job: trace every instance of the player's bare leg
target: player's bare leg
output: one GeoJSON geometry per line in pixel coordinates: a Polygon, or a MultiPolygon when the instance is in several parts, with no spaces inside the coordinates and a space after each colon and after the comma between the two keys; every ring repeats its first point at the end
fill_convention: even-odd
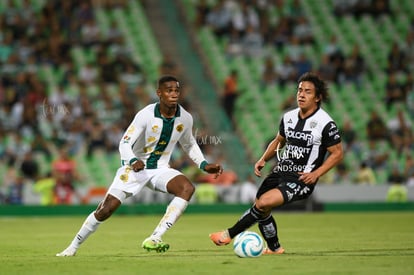
{"type": "Polygon", "coordinates": [[[121,204],[121,202],[115,197],[109,194],[108,194],[102,202],[98,205],[97,209],[88,216],[81,227],[69,246],[61,252],[56,254],[56,256],[61,257],[74,256],[82,243],[94,232],[95,232],[101,223],[110,217],[121,204]]]}

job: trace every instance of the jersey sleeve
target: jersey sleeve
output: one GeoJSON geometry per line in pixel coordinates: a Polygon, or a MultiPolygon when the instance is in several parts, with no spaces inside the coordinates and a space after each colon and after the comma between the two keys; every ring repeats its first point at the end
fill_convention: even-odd
{"type": "Polygon", "coordinates": [[[198,167],[203,168],[202,164],[205,163],[205,158],[200,148],[197,143],[195,138],[192,133],[192,129],[193,121],[191,115],[188,120],[188,126],[184,131],[184,132],[179,141],[179,142],[183,149],[192,160],[198,167]]]}
{"type": "Polygon", "coordinates": [[[279,133],[282,137],[286,138],[285,132],[284,117],[282,117],[281,121],[280,119],[279,129],[279,133]]]}
{"type": "Polygon", "coordinates": [[[338,128],[335,122],[334,121],[330,121],[332,122],[327,123],[323,130],[322,135],[322,144],[323,144],[327,147],[329,147],[337,144],[341,142],[341,136],[338,128]]]}
{"type": "Polygon", "coordinates": [[[121,140],[119,144],[119,149],[121,160],[126,161],[126,164],[131,164],[138,159],[137,158],[134,153],[132,149],[133,144],[135,143],[139,135],[143,132],[145,127],[144,122],[143,112],[138,112],[131,123],[128,127],[123,135],[121,140]]]}

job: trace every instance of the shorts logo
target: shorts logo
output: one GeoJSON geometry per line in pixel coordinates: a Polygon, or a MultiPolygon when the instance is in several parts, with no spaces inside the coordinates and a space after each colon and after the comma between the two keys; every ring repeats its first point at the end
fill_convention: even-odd
{"type": "Polygon", "coordinates": [[[128,174],[122,174],[120,177],[120,178],[124,183],[127,182],[129,177],[128,178],[128,174]]]}
{"type": "Polygon", "coordinates": [[[307,194],[310,190],[310,188],[308,187],[303,188],[300,192],[299,195],[303,195],[307,194]]]}
{"type": "Polygon", "coordinates": [[[287,191],[286,192],[288,199],[288,201],[291,201],[293,197],[293,194],[291,192],[287,191]]]}
{"type": "Polygon", "coordinates": [[[129,175],[129,173],[132,169],[130,167],[126,167],[125,169],[125,173],[121,175],[120,176],[120,180],[124,182],[125,184],[128,181],[129,177],[128,173],[129,175]]]}

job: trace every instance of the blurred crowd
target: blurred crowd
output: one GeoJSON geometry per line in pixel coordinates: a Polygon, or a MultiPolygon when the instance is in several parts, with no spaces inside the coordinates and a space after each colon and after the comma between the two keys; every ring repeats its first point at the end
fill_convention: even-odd
{"type": "MultiPolygon", "coordinates": [[[[99,26],[94,7],[99,4],[101,8],[110,10],[126,8],[128,0],[76,0],[60,1],[46,0],[44,6],[38,7],[29,0],[21,0],[23,8],[18,8],[15,0],[5,0],[0,11],[0,159],[3,178],[0,187],[0,203],[24,204],[24,182],[29,182],[42,196],[43,204],[71,203],[77,195],[76,184],[82,184],[82,176],[76,167],[75,156],[82,154],[91,159],[97,149],[116,154],[119,140],[124,130],[139,108],[155,100],[153,96],[145,90],[149,82],[141,64],[135,62],[116,20],[112,20],[105,32],[99,26]],[[78,50],[86,54],[86,60],[79,61],[78,50]],[[40,167],[39,156],[49,165],[45,168],[40,167]],[[51,82],[50,78],[57,79],[57,83],[51,82]]],[[[229,60],[238,56],[263,59],[260,82],[261,86],[293,84],[304,71],[316,70],[327,80],[339,84],[352,83],[359,87],[369,73],[357,43],[349,54],[342,50],[337,37],[333,35],[321,53],[320,64],[314,65],[304,49],[315,46],[315,40],[310,23],[299,0],[261,0],[251,1],[221,0],[213,1],[201,0],[196,2],[196,16],[195,23],[197,27],[209,26],[223,45],[223,50],[229,60]],[[279,62],[265,53],[269,46],[284,54],[284,59],[279,62]]],[[[400,156],[406,156],[405,166],[396,168],[401,173],[398,181],[414,185],[414,165],[411,157],[414,145],[411,122],[414,118],[414,85],[413,81],[414,47],[414,20],[403,44],[396,43],[390,48],[387,66],[384,70],[388,78],[385,89],[384,104],[390,108],[396,106],[401,109],[397,116],[387,121],[373,112],[367,128],[369,150],[364,146],[364,142],[351,125],[343,125],[344,138],[347,149],[363,155],[360,169],[369,168],[378,171],[379,167],[397,167],[387,163],[389,151],[383,152],[382,142],[387,142],[400,156]],[[383,137],[377,137],[373,130],[378,128],[383,137]]],[[[371,1],[334,1],[334,13],[340,16],[346,14],[392,14],[387,0],[374,0],[376,9],[372,10],[358,4],[371,1]],[[355,13],[354,7],[363,8],[355,13]]],[[[188,159],[180,155],[175,155],[172,164],[178,168],[188,169],[196,182],[232,185],[238,181],[236,173],[230,171],[217,181],[191,169],[188,159]]],[[[174,61],[165,55],[159,69],[161,73],[177,73],[174,61]]],[[[349,180],[349,169],[338,167],[334,182],[344,182],[349,180]]],[[[220,155],[205,144],[203,149],[213,159],[220,155]]],[[[229,100],[229,116],[232,115],[233,102],[229,100]]],[[[389,174],[391,181],[398,179],[394,172],[389,174]]],[[[186,108],[191,109],[191,105],[185,101],[186,108]]]]}
{"type": "Polygon", "coordinates": [[[332,81],[341,84],[350,82],[359,85],[366,72],[364,59],[360,52],[359,46],[355,44],[351,52],[347,54],[342,50],[335,35],[331,37],[329,42],[323,50],[320,64],[313,64],[312,57],[308,55],[306,48],[315,46],[315,39],[312,27],[307,17],[300,0],[287,1],[279,0],[245,1],[220,0],[211,5],[209,1],[203,0],[198,2],[197,6],[196,27],[208,26],[221,41],[225,44],[224,48],[226,55],[229,59],[239,56],[244,56],[248,58],[263,58],[261,82],[263,86],[275,84],[282,85],[289,83],[295,83],[299,76],[307,71],[317,71],[328,81],[332,81]],[[273,56],[268,54],[267,47],[275,49],[284,56],[283,60],[276,62],[273,56]]]}
{"type": "MultiPolygon", "coordinates": [[[[345,52],[338,38],[339,32],[329,36],[325,45],[317,45],[309,18],[307,18],[302,2],[298,0],[287,1],[281,0],[263,0],[253,1],[219,0],[213,2],[200,0],[196,5],[195,27],[200,28],[206,27],[211,29],[222,48],[223,53],[229,60],[241,56],[248,60],[261,59],[260,87],[272,86],[281,87],[290,83],[296,83],[298,76],[307,71],[316,71],[326,80],[337,87],[352,85],[358,90],[364,88],[363,83],[374,77],[357,43],[353,44],[349,52],[345,52]],[[318,49],[311,52],[318,55],[319,64],[315,64],[307,49],[318,49]],[[273,52],[279,53],[283,58],[275,59],[273,52]]],[[[380,95],[388,113],[380,113],[376,110],[367,110],[369,117],[364,129],[357,130],[351,120],[346,120],[341,126],[346,151],[354,154],[359,162],[360,171],[354,171],[344,163],[334,170],[334,174],[323,179],[327,183],[338,183],[347,182],[377,184],[385,182],[414,185],[414,168],[411,156],[414,151],[414,137],[412,121],[414,121],[414,84],[413,79],[414,67],[414,17],[403,42],[395,40],[388,50],[386,66],[382,69],[387,79],[384,89],[384,94],[380,95]],[[365,177],[368,168],[370,177],[365,177]]],[[[331,13],[337,17],[352,16],[358,21],[364,16],[370,16],[378,22],[384,17],[399,16],[393,14],[389,0],[354,0],[350,1],[334,0],[331,13]]],[[[229,73],[223,84],[224,97],[223,106],[235,103],[234,94],[239,95],[240,91],[232,91],[227,87],[237,87],[237,68],[229,73]],[[229,81],[236,83],[228,86],[229,81]]],[[[284,111],[295,106],[295,97],[290,97],[280,104],[284,111]]],[[[227,108],[229,117],[233,118],[232,108],[227,108]]]]}
{"type": "MultiPolygon", "coordinates": [[[[83,151],[89,158],[96,149],[100,148],[108,152],[117,152],[118,143],[125,127],[135,113],[137,108],[147,103],[150,99],[144,91],[145,77],[139,64],[135,63],[130,56],[130,50],[125,45],[122,34],[115,20],[104,34],[98,26],[92,1],[47,1],[40,8],[29,0],[22,1],[22,8],[17,8],[16,1],[8,0],[3,4],[0,16],[0,160],[4,169],[4,179],[0,188],[3,202],[16,204],[23,203],[25,186],[25,181],[33,184],[42,179],[53,179],[54,186],[50,187],[53,203],[69,203],[74,189],[74,182],[79,181],[72,158],[83,151]],[[91,59],[83,63],[76,59],[75,49],[91,53],[91,59]],[[42,170],[39,161],[39,156],[45,159],[49,166],[42,170]],[[49,74],[54,74],[53,78],[58,83],[51,83],[49,74]]],[[[122,7],[125,1],[99,1],[106,9],[122,7]]]]}
{"type": "MultiPolygon", "coordinates": [[[[107,10],[126,9],[128,1],[120,0],[74,0],[62,1],[46,0],[43,6],[38,7],[30,0],[23,0],[21,9],[14,0],[6,0],[0,12],[0,164],[2,177],[0,187],[0,203],[19,204],[27,203],[62,204],[81,203],[84,199],[76,189],[88,183],[78,169],[77,157],[81,155],[91,160],[98,149],[108,154],[118,154],[118,144],[124,130],[140,108],[156,100],[154,87],[148,84],[146,74],[141,65],[132,58],[131,50],[125,43],[124,36],[116,20],[112,20],[105,33],[99,26],[95,6],[107,10]],[[85,56],[85,60],[79,60],[78,52],[85,56]]],[[[174,60],[169,56],[165,56],[159,65],[159,74],[179,74],[174,60]]],[[[176,156],[172,163],[178,167],[186,164],[182,156],[176,156]]],[[[231,176],[222,180],[234,182],[235,178],[231,176]]],[[[212,179],[201,178],[203,182],[216,181],[212,179]]],[[[187,108],[191,108],[188,101],[183,101],[187,108]]],[[[104,182],[99,184],[106,186],[110,182],[104,182]]]]}

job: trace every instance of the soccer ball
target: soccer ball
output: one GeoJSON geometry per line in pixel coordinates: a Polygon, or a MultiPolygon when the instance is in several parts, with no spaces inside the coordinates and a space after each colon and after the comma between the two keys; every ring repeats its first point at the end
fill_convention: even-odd
{"type": "Polygon", "coordinates": [[[255,232],[249,231],[244,231],[236,236],[234,240],[233,247],[234,253],[238,256],[243,258],[250,257],[259,257],[262,253],[264,249],[264,244],[263,240],[261,236],[255,232]]]}

